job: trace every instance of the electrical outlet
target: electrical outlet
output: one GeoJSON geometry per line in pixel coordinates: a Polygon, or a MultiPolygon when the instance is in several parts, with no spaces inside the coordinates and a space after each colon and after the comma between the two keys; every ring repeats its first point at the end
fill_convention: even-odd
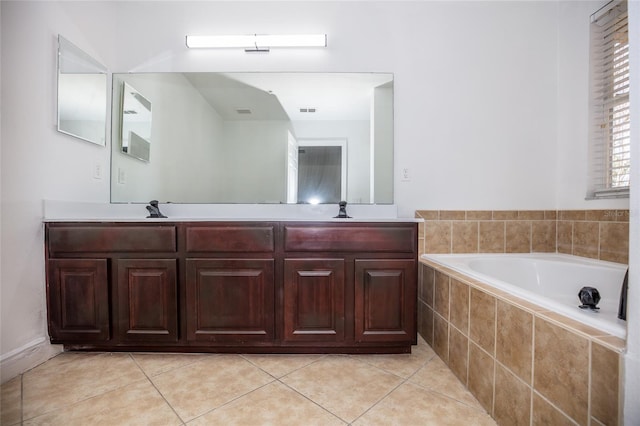
{"type": "Polygon", "coordinates": [[[403,168],[401,171],[401,181],[405,182],[409,182],[411,180],[409,168],[403,168]]]}
{"type": "Polygon", "coordinates": [[[102,164],[101,164],[97,162],[93,164],[93,178],[96,180],[102,180],[103,178],[103,169],[102,164]]]}
{"type": "Polygon", "coordinates": [[[118,184],[126,184],[126,174],[124,169],[120,168],[118,168],[117,180],[118,184]]]}

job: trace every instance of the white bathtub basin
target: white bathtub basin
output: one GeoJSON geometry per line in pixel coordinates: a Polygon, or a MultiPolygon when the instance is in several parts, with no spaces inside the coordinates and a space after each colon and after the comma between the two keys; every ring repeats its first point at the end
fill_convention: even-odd
{"type": "Polygon", "coordinates": [[[424,258],[442,265],[474,278],[547,309],[569,317],[609,334],[625,339],[626,333],[626,322],[617,318],[620,293],[627,266],[620,264],[555,253],[533,254],[438,254],[423,255],[424,258]],[[579,290],[585,286],[598,288],[601,298],[598,311],[580,309],[579,290]]]}

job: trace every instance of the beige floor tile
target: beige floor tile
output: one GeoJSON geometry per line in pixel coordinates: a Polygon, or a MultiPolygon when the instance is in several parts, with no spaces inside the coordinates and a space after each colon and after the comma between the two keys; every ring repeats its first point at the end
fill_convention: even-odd
{"type": "Polygon", "coordinates": [[[145,380],[103,394],[24,422],[24,426],[39,425],[83,426],[114,425],[122,426],[129,425],[166,426],[183,424],[180,419],[153,386],[149,381],[145,380]]]}
{"type": "Polygon", "coordinates": [[[397,425],[445,426],[474,425],[496,425],[492,418],[482,410],[477,410],[434,392],[406,382],[398,388],[353,423],[354,426],[397,425]]]}
{"type": "Polygon", "coordinates": [[[274,380],[271,376],[265,373],[238,355],[215,355],[183,367],[175,369],[151,378],[158,389],[183,420],[188,421],[245,394],[254,390],[274,380]]]}
{"type": "Polygon", "coordinates": [[[2,386],[1,425],[17,425],[24,417],[23,425],[169,425],[187,422],[192,426],[217,424],[234,425],[342,425],[357,420],[354,425],[457,424],[494,424],[478,403],[420,336],[418,344],[412,348],[412,354],[384,355],[255,355],[64,353],[24,374],[2,386]]]}
{"type": "Polygon", "coordinates": [[[22,392],[21,388],[22,384],[21,380],[22,376],[17,376],[17,377],[1,385],[0,416],[0,425],[8,426],[18,424],[21,422],[21,414],[22,410],[21,403],[22,397],[21,392],[22,392]]]}
{"type": "Polygon", "coordinates": [[[188,423],[189,426],[230,425],[273,425],[282,426],[293,425],[317,426],[346,425],[343,421],[286,386],[278,382],[273,382],[200,417],[188,423]]]}
{"type": "Polygon", "coordinates": [[[23,375],[23,419],[29,419],[135,382],[146,379],[143,373],[128,354],[63,354],[55,357],[43,364],[29,371],[23,375]]]}
{"type": "Polygon", "coordinates": [[[484,410],[480,404],[439,357],[433,357],[430,361],[408,380],[412,383],[433,391],[444,395],[461,402],[475,409],[484,410]]]}
{"type": "Polygon", "coordinates": [[[347,422],[353,421],[402,382],[400,378],[367,364],[352,357],[336,355],[326,357],[308,366],[294,372],[282,378],[281,381],[347,422]]]}
{"type": "Polygon", "coordinates": [[[423,338],[419,336],[418,344],[413,346],[411,354],[368,355],[353,355],[353,357],[376,367],[406,379],[412,375],[426,364],[425,363],[435,356],[435,353],[429,345],[427,345],[423,338]]]}
{"type": "Polygon", "coordinates": [[[278,378],[308,365],[324,357],[325,355],[284,354],[246,354],[242,356],[250,362],[274,377],[278,378]]]}
{"type": "Polygon", "coordinates": [[[134,353],[132,356],[136,362],[146,375],[150,377],[178,368],[179,368],[216,355],[208,354],[188,354],[142,353],[134,353]]]}

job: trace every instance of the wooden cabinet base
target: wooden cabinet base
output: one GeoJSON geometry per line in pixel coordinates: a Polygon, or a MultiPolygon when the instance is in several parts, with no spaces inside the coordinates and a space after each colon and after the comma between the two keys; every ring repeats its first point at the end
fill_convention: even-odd
{"type": "Polygon", "coordinates": [[[228,353],[333,353],[366,354],[409,353],[416,339],[417,255],[417,223],[413,222],[143,222],[113,223],[52,222],[45,224],[48,324],[51,343],[64,345],[66,350],[228,353]]]}

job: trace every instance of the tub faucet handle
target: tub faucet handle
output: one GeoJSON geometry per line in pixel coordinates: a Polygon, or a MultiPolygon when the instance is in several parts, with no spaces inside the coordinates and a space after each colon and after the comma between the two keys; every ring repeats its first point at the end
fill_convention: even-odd
{"type": "Polygon", "coordinates": [[[596,288],[592,287],[583,287],[579,292],[578,296],[582,304],[583,305],[579,305],[579,308],[584,309],[596,310],[601,309],[597,305],[601,298],[599,292],[596,288]]]}

